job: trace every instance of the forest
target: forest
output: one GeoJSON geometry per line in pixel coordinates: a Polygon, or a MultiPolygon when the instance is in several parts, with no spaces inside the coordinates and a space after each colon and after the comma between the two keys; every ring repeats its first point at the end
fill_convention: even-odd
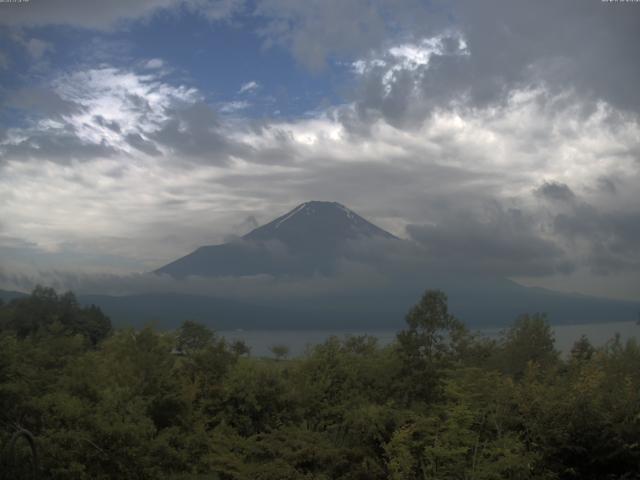
{"type": "Polygon", "coordinates": [[[0,443],[3,478],[30,478],[33,458],[26,440],[16,442],[10,455],[7,447],[16,431],[29,431],[35,440],[39,479],[280,479],[467,479],[640,479],[640,346],[635,338],[623,343],[617,335],[598,349],[585,338],[577,339],[570,353],[562,356],[554,347],[553,333],[543,313],[522,315],[495,340],[472,333],[448,311],[446,294],[428,290],[407,313],[405,326],[391,345],[379,346],[373,336],[330,338],[300,357],[286,359],[286,349],[274,350],[275,358],[256,358],[242,342],[229,343],[205,326],[187,319],[177,331],[161,331],[150,326],[140,329],[114,329],[100,308],[81,306],[72,293],[59,294],[50,288],[38,287],[29,296],[0,305],[0,443]]]}

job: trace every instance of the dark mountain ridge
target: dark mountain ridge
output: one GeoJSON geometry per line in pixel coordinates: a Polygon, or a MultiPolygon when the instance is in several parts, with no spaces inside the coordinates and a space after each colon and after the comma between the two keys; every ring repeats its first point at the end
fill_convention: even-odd
{"type": "Polygon", "coordinates": [[[264,225],[253,230],[235,241],[217,245],[203,246],[191,253],[156,270],[155,273],[166,274],[176,278],[182,278],[192,275],[208,277],[223,276],[242,276],[263,274],[276,275],[299,275],[330,274],[334,270],[336,260],[348,256],[349,242],[365,239],[377,238],[391,240],[400,240],[391,234],[369,222],[351,210],[336,202],[310,201],[299,205],[287,213],[264,225]]]}

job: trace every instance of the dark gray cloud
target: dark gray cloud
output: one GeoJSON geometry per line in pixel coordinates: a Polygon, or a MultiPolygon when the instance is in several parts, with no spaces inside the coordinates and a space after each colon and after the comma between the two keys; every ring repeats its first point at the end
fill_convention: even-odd
{"type": "Polygon", "coordinates": [[[139,133],[131,133],[124,136],[127,143],[138,150],[151,156],[158,156],[162,154],[157,148],[154,143],[151,142],[142,137],[139,133]]]}
{"type": "Polygon", "coordinates": [[[299,2],[295,0],[261,0],[256,3],[255,14],[266,20],[266,26],[260,29],[259,33],[265,41],[267,46],[276,45],[289,49],[298,62],[314,70],[323,68],[327,61],[343,60],[361,56],[392,41],[408,37],[420,36],[439,28],[446,21],[449,13],[439,6],[430,4],[421,0],[331,0],[320,2],[299,2]]]}
{"type": "Polygon", "coordinates": [[[133,94],[127,93],[125,97],[128,103],[128,108],[137,113],[142,115],[143,117],[147,116],[153,112],[153,110],[148,100],[142,96],[137,94],[133,94]]]}
{"type": "Polygon", "coordinates": [[[121,128],[117,121],[109,121],[105,119],[102,115],[95,115],[92,120],[97,124],[103,127],[107,128],[115,133],[121,133],[121,128]]]}
{"type": "Polygon", "coordinates": [[[389,46],[372,44],[372,50],[360,58],[371,66],[362,74],[361,83],[354,94],[359,114],[366,119],[380,115],[394,124],[408,126],[426,115],[435,107],[447,107],[452,103],[481,108],[492,104],[501,103],[516,89],[541,88],[552,94],[571,90],[586,106],[601,99],[622,110],[640,113],[640,100],[635,85],[640,79],[640,63],[636,61],[635,45],[640,41],[640,14],[632,3],[609,3],[598,0],[553,2],[547,1],[522,3],[499,0],[484,2],[462,1],[432,4],[433,19],[428,28],[416,30],[395,42],[425,52],[423,38],[439,38],[441,42],[438,49],[432,52],[428,62],[411,63],[406,56],[394,54],[389,46]]]}
{"type": "Polygon", "coordinates": [[[15,108],[36,116],[38,115],[53,118],[58,118],[65,115],[69,115],[82,112],[83,108],[80,104],[61,97],[58,93],[51,89],[38,87],[31,87],[27,88],[21,88],[17,90],[5,93],[2,103],[3,107],[15,108]]]}
{"type": "Polygon", "coordinates": [[[598,274],[607,274],[627,270],[636,271],[640,270],[640,211],[612,211],[604,213],[592,205],[585,203],[580,203],[567,213],[561,213],[555,216],[553,223],[554,231],[557,235],[563,237],[572,245],[584,252],[583,263],[598,274]]]}
{"type": "Polygon", "coordinates": [[[46,132],[34,132],[26,139],[10,144],[0,145],[0,160],[7,159],[14,159],[28,160],[33,159],[53,161],[64,164],[68,164],[75,160],[82,161],[87,161],[97,158],[110,157],[118,151],[103,141],[96,143],[85,142],[75,134],[71,128],[54,133],[46,132]]]}
{"type": "Polygon", "coordinates": [[[452,212],[451,216],[434,225],[408,225],[407,230],[413,239],[423,245],[431,261],[442,268],[446,266],[453,271],[474,271],[508,276],[523,275],[530,276],[572,271],[575,267],[566,252],[554,241],[543,237],[537,226],[537,221],[531,215],[516,209],[506,209],[495,205],[481,217],[475,212],[452,212]]]}
{"type": "MultiPolygon", "coordinates": [[[[632,108],[638,111],[640,102],[630,79],[640,78],[640,64],[634,61],[634,46],[640,39],[640,17],[634,5],[612,4],[596,0],[555,2],[549,1],[520,3],[496,0],[481,3],[464,0],[456,13],[468,42],[475,73],[473,88],[482,91],[484,83],[495,79],[496,84],[509,85],[516,83],[545,82],[546,86],[553,89],[575,88],[585,94],[604,99],[623,109],[632,108]]],[[[496,90],[489,85],[488,90],[496,90]]]]}
{"type": "Polygon", "coordinates": [[[284,46],[290,50],[296,59],[309,68],[318,69],[324,67],[328,56],[337,54],[342,56],[362,52],[382,42],[387,31],[387,26],[380,7],[383,2],[363,0],[334,0],[323,2],[298,2],[294,0],[267,0],[258,3],[257,13],[269,19],[267,26],[260,31],[268,45],[275,44],[284,46]]]}
{"type": "Polygon", "coordinates": [[[165,111],[168,118],[158,130],[148,135],[149,139],[172,150],[175,154],[185,156],[211,164],[225,164],[229,162],[229,155],[236,155],[245,156],[251,151],[247,146],[239,143],[230,138],[221,131],[222,126],[213,109],[203,102],[198,102],[179,108],[172,108],[165,111]]]}
{"type": "Polygon", "coordinates": [[[546,182],[535,190],[536,195],[552,201],[570,202],[575,199],[575,195],[567,184],[556,182],[546,182]]]}
{"type": "Polygon", "coordinates": [[[243,6],[244,0],[138,0],[134,2],[127,0],[113,0],[106,2],[99,0],[30,0],[27,5],[21,4],[3,5],[0,23],[12,26],[66,25],[91,29],[108,30],[121,26],[130,20],[143,19],[162,9],[173,9],[183,7],[203,15],[210,20],[221,20],[229,17],[243,6]]]}
{"type": "Polygon", "coordinates": [[[617,193],[616,181],[613,178],[603,177],[598,178],[597,183],[597,189],[603,192],[613,195],[617,193]]]}

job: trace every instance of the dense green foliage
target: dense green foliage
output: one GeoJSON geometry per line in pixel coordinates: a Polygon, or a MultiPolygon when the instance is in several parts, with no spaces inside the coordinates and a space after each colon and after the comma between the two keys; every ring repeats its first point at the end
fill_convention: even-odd
{"type": "Polygon", "coordinates": [[[565,360],[554,349],[550,328],[542,315],[522,316],[497,341],[474,336],[448,312],[445,294],[428,291],[407,316],[407,327],[392,345],[379,347],[373,337],[330,338],[303,357],[285,361],[286,351],[274,352],[281,361],[251,357],[242,343],[230,345],[202,325],[186,321],[178,332],[158,332],[152,329],[111,331],[108,320],[97,308],[80,308],[71,294],[60,295],[39,287],[31,297],[0,306],[0,445],[20,426],[29,429],[37,438],[44,478],[59,479],[197,479],[581,479],[637,479],[640,463],[640,347],[634,339],[623,345],[617,337],[597,350],[582,337],[565,360]]]}

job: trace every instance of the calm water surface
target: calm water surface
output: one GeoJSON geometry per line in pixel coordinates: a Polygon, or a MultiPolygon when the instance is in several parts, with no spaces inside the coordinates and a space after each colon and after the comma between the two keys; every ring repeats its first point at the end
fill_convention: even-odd
{"type": "MultiPolygon", "coordinates": [[[[397,332],[393,330],[373,330],[367,331],[357,330],[240,330],[236,331],[221,331],[220,334],[229,340],[244,340],[251,348],[251,355],[256,356],[271,356],[270,347],[274,345],[285,345],[289,347],[291,356],[298,356],[303,354],[308,347],[321,343],[331,336],[362,335],[366,334],[377,337],[380,344],[385,345],[393,341],[397,332]]],[[[640,338],[640,326],[634,322],[618,322],[616,323],[586,324],[553,326],[557,349],[566,354],[570,351],[572,344],[582,335],[586,335],[594,345],[601,346],[618,332],[623,342],[632,337],[640,338]]],[[[479,330],[483,335],[496,338],[502,329],[495,328],[479,330]]]]}

